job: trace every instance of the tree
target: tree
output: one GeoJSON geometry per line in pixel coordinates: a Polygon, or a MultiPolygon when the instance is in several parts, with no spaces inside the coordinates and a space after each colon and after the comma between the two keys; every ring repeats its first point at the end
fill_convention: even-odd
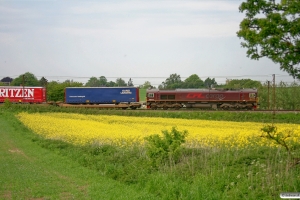
{"type": "Polygon", "coordinates": [[[83,83],[74,81],[72,80],[66,80],[62,83],[64,87],[83,87],[83,83]]]}
{"type": "Polygon", "coordinates": [[[79,82],[75,82],[72,80],[67,80],[62,83],[61,83],[54,81],[49,82],[47,86],[47,100],[50,101],[64,101],[64,91],[66,87],[82,87],[83,85],[84,84],[79,82]]]}
{"type": "Polygon", "coordinates": [[[131,87],[134,86],[133,83],[132,79],[130,78],[127,85],[131,87]]]}
{"type": "Polygon", "coordinates": [[[32,73],[28,72],[25,72],[27,73],[21,75],[13,80],[11,84],[13,86],[22,86],[20,85],[29,86],[39,86],[39,82],[37,78],[32,73]]]}
{"type": "Polygon", "coordinates": [[[175,73],[176,74],[171,74],[169,78],[167,78],[164,82],[163,81],[161,85],[159,85],[159,89],[173,89],[180,88],[182,85],[181,77],[175,73]]]}
{"type": "Polygon", "coordinates": [[[46,87],[46,86],[48,82],[48,80],[44,77],[42,77],[39,81],[39,85],[45,87],[46,87]]]}
{"type": "Polygon", "coordinates": [[[116,86],[120,87],[123,86],[127,86],[126,82],[121,78],[117,78],[116,81],[116,86]]]}
{"type": "Polygon", "coordinates": [[[263,85],[258,81],[253,80],[249,79],[235,79],[228,81],[226,85],[227,88],[232,88],[236,89],[245,88],[259,88],[263,85]]]}
{"type": "Polygon", "coordinates": [[[204,82],[204,86],[208,88],[214,87],[218,85],[216,81],[215,82],[215,78],[212,79],[208,77],[209,78],[206,78],[204,82]]]}
{"type": "Polygon", "coordinates": [[[242,3],[239,8],[240,12],[246,12],[246,17],[240,24],[240,29],[237,33],[237,36],[244,39],[246,41],[241,43],[242,47],[247,48],[247,57],[257,60],[263,57],[267,57],[275,63],[280,64],[280,69],[285,71],[295,78],[295,77],[300,80],[300,20],[299,16],[300,12],[300,0],[283,0],[277,3],[273,0],[248,0],[242,3]]]}
{"type": "Polygon", "coordinates": [[[100,76],[99,79],[100,86],[104,87],[107,86],[107,80],[105,76],[100,76]]]}
{"type": "Polygon", "coordinates": [[[115,87],[116,85],[116,83],[112,81],[111,81],[107,83],[107,87],[115,87]]]}
{"type": "Polygon", "coordinates": [[[190,76],[186,79],[184,81],[182,85],[182,88],[200,88],[204,86],[204,82],[200,79],[198,75],[194,74],[190,76]]]}
{"type": "Polygon", "coordinates": [[[156,87],[153,87],[149,81],[145,81],[145,83],[144,84],[139,86],[141,89],[151,89],[156,87]]]}
{"type": "Polygon", "coordinates": [[[65,88],[62,84],[55,81],[52,81],[48,83],[47,88],[47,101],[63,101],[64,99],[64,88],[65,88]]]}
{"type": "Polygon", "coordinates": [[[13,79],[9,77],[5,77],[0,80],[0,81],[2,85],[10,85],[13,80],[13,79]]]}
{"type": "Polygon", "coordinates": [[[91,77],[85,85],[85,86],[90,87],[97,87],[101,86],[101,84],[99,80],[95,77],[91,77]]]}

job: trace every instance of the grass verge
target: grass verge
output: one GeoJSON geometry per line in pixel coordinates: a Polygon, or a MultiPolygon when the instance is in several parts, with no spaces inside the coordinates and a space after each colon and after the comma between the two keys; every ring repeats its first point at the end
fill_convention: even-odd
{"type": "MultiPolygon", "coordinates": [[[[0,153],[0,172],[0,199],[91,199],[155,199],[153,196],[142,190],[138,190],[132,186],[128,185],[101,175],[97,170],[91,170],[68,156],[62,156],[59,149],[43,148],[35,143],[34,134],[27,129],[10,113],[0,111],[0,153]]],[[[73,148],[65,148],[66,151],[73,151],[73,148]]]]}

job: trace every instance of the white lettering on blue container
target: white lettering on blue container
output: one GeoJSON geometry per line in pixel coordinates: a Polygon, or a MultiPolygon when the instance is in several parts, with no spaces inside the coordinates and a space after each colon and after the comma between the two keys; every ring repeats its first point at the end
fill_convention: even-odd
{"type": "Polygon", "coordinates": [[[119,93],[121,94],[132,94],[132,93],[129,89],[127,90],[121,90],[123,91],[119,93]]]}

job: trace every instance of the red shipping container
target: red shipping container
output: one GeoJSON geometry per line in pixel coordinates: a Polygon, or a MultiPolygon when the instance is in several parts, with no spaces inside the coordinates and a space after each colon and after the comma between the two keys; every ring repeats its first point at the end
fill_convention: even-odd
{"type": "Polygon", "coordinates": [[[35,87],[25,86],[27,87],[19,86],[0,86],[0,103],[2,103],[6,100],[4,99],[9,99],[10,102],[17,103],[41,103],[46,102],[46,88],[42,87],[35,87]]]}

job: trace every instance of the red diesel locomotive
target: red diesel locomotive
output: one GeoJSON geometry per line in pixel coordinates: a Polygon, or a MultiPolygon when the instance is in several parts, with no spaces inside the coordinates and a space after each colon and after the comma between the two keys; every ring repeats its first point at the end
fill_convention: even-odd
{"type": "Polygon", "coordinates": [[[24,86],[26,87],[20,86],[0,86],[0,103],[3,103],[7,98],[10,102],[17,103],[45,103],[46,101],[46,89],[43,87],[32,87],[24,86]]]}
{"type": "Polygon", "coordinates": [[[146,104],[148,109],[156,109],[161,108],[166,110],[170,108],[179,109],[183,107],[187,108],[191,108],[224,109],[245,109],[249,110],[256,109],[258,104],[257,89],[241,89],[237,90],[217,89],[187,89],[165,90],[160,90],[152,89],[147,91],[146,96],[147,100],[146,104]]]}

